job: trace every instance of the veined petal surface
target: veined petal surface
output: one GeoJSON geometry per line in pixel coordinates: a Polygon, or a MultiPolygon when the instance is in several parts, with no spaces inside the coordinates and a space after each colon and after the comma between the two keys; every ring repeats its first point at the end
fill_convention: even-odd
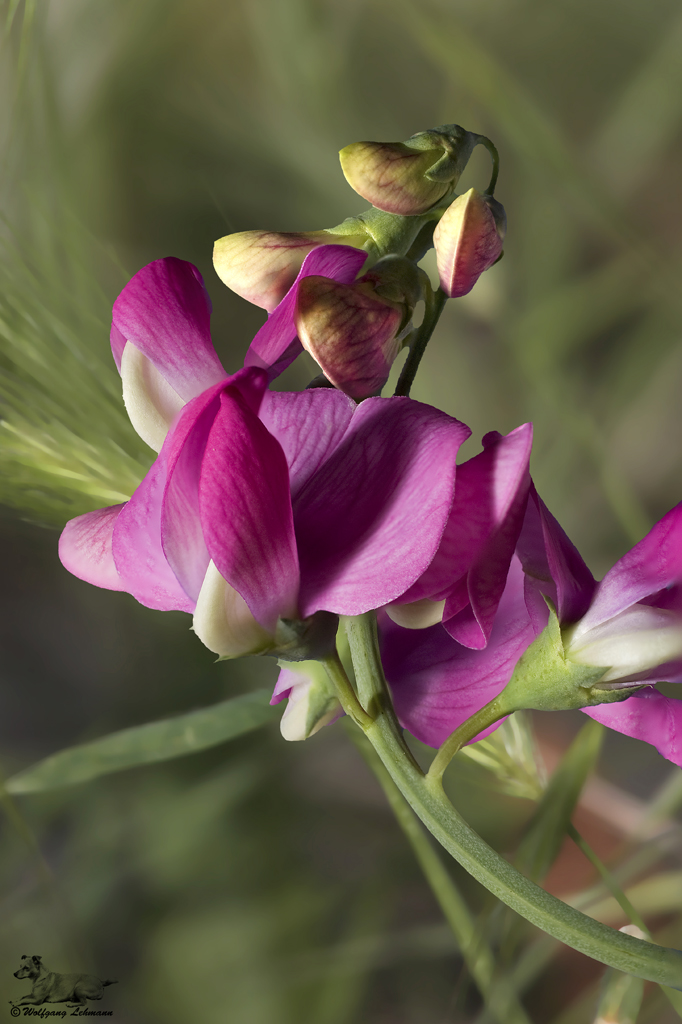
{"type": "Polygon", "coordinates": [[[344,614],[358,614],[393,601],[408,589],[427,567],[437,550],[453,501],[457,450],[471,432],[464,424],[431,407],[407,398],[369,398],[356,409],[343,441],[301,491],[293,505],[301,569],[300,610],[303,618],[321,609],[344,614]]]}
{"type": "Polygon", "coordinates": [[[119,515],[124,506],[120,504],[89,512],[69,521],[64,528],[59,541],[59,557],[65,568],[78,578],[101,588],[120,591],[125,589],[117,572],[112,553],[112,537],[114,528],[119,515]]]}
{"type": "Polygon", "coordinates": [[[437,748],[462,723],[501,692],[511,677],[517,661],[535,638],[536,633],[525,606],[523,572],[518,558],[514,555],[487,646],[482,650],[473,650],[456,642],[440,624],[421,630],[402,629],[382,614],[380,620],[382,660],[400,723],[423,742],[437,748]]]}
{"type": "Polygon", "coordinates": [[[329,278],[344,284],[353,283],[368,256],[364,250],[342,245],[320,245],[307,255],[293,285],[263,326],[256,334],[246,354],[245,365],[261,367],[268,370],[271,380],[280,374],[303,350],[297,338],[295,319],[298,281],[309,275],[317,275],[329,278]]]}

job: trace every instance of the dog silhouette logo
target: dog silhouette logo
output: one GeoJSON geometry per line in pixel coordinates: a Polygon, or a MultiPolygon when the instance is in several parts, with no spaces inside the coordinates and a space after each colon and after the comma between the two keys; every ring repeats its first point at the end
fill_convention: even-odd
{"type": "Polygon", "coordinates": [[[71,1007],[86,1007],[89,1000],[101,1000],[105,987],[117,983],[115,979],[101,980],[95,976],[83,973],[62,974],[50,971],[42,962],[42,958],[36,955],[30,956],[22,955],[20,968],[14,972],[14,977],[20,980],[29,979],[32,983],[32,991],[15,1002],[10,1000],[12,1007],[11,1016],[19,1016],[21,1011],[18,1007],[40,1006],[46,1003],[64,1003],[71,1007]]]}

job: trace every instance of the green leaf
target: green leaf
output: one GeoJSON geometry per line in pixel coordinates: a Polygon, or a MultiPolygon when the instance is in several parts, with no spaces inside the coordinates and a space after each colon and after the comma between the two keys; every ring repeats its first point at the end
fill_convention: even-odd
{"type": "Polygon", "coordinates": [[[603,734],[603,726],[593,721],[588,721],[578,734],[555,771],[518,850],[517,866],[533,880],[538,881],[544,876],[558,854],[586,779],[594,768],[600,750],[603,734]]]}
{"type": "Polygon", "coordinates": [[[7,791],[13,794],[38,792],[83,782],[105,774],[190,754],[209,748],[260,727],[278,716],[278,710],[269,704],[270,692],[264,688],[186,714],[119,731],[97,740],[60,751],[11,777],[6,784],[7,791]]]}

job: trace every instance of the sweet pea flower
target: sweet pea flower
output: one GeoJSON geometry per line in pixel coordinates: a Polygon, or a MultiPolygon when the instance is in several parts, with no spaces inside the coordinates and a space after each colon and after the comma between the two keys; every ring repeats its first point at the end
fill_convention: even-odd
{"type": "Polygon", "coordinates": [[[277,650],[285,658],[315,657],[315,643],[332,643],[336,625],[329,614],[358,614],[395,600],[418,579],[433,558],[451,510],[458,447],[469,434],[468,428],[440,411],[405,398],[369,399],[359,407],[337,390],[319,389],[293,394],[267,392],[268,373],[252,365],[229,377],[213,350],[209,328],[210,305],[198,270],[184,261],[165,258],[142,269],[126,286],[113,307],[112,348],[122,376],[125,401],[134,427],[160,454],[129,502],[85,514],[67,523],[59,544],[64,567],[88,582],[109,589],[126,591],[147,607],[193,612],[195,632],[211,650],[224,657],[277,650]]]}
{"type": "MultiPolygon", "coordinates": [[[[566,654],[568,659],[580,665],[603,666],[606,670],[601,683],[615,688],[659,681],[682,682],[682,502],[665,515],[642,540],[617,562],[596,588],[586,612],[566,634],[566,654]]],[[[665,757],[682,767],[682,701],[667,697],[649,684],[621,703],[600,706],[585,710],[591,717],[618,731],[651,744],[665,757]]]]}
{"type": "MultiPolygon", "coordinates": [[[[652,744],[661,755],[682,767],[682,702],[664,695],[652,685],[654,681],[682,682],[682,505],[678,505],[597,584],[579,553],[531,486],[524,521],[486,648],[476,651],[455,642],[441,624],[422,631],[405,630],[382,615],[380,630],[384,667],[401,723],[426,744],[438,747],[455,729],[505,689],[519,660],[548,623],[547,597],[556,610],[563,636],[566,665],[595,668],[597,699],[618,701],[582,707],[584,713],[616,731],[652,744]]],[[[551,700],[551,678],[539,682],[546,687],[551,700]]]]}

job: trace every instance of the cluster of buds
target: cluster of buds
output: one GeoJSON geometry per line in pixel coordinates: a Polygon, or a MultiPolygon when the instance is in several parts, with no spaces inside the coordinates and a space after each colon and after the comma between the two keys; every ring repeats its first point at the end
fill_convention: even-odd
{"type": "Polygon", "coordinates": [[[492,197],[497,169],[485,195],[472,188],[460,197],[453,191],[476,145],[490,141],[452,124],[415,135],[405,143],[356,143],[341,150],[341,166],[351,186],[374,205],[371,210],[334,228],[304,233],[281,233],[257,230],[234,233],[215,242],[214,265],[220,279],[239,295],[283,319],[281,307],[286,303],[288,318],[286,341],[274,351],[270,341],[271,327],[266,330],[268,344],[263,351],[263,337],[257,338],[252,349],[263,367],[280,372],[287,348],[298,342],[317,362],[326,382],[359,401],[379,393],[387,381],[391,366],[402,348],[413,343],[412,318],[417,303],[431,297],[430,281],[417,264],[429,244],[435,246],[440,287],[447,298],[467,295],[480,275],[500,258],[506,223],[503,207],[492,197]],[[348,259],[342,252],[349,247],[364,255],[348,274],[348,259]]]}

